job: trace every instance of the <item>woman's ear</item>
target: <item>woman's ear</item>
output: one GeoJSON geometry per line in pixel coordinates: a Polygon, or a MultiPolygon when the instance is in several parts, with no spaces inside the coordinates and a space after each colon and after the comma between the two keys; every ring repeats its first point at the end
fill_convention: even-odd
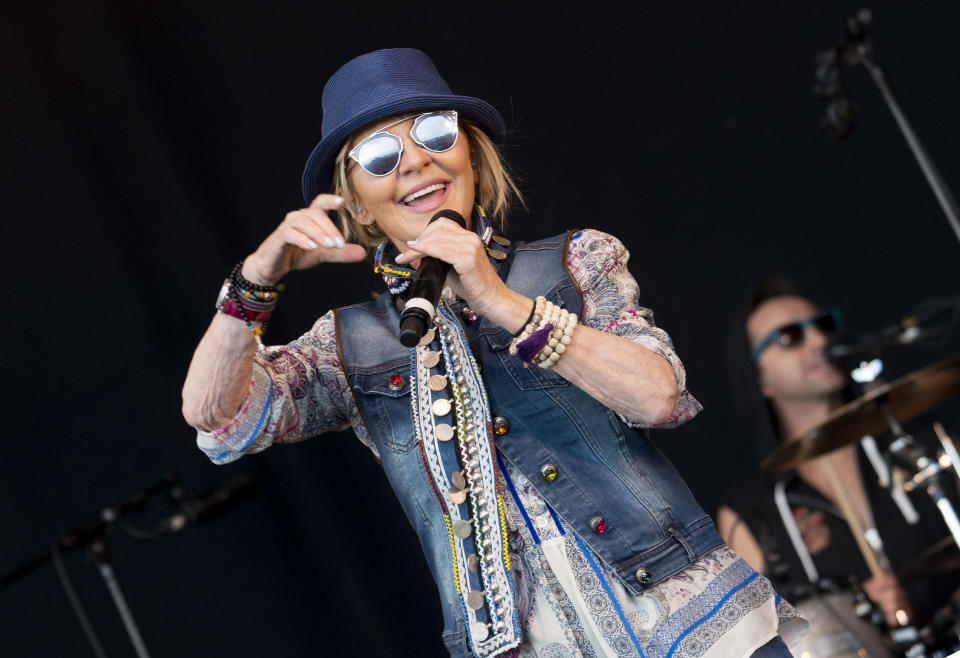
{"type": "Polygon", "coordinates": [[[374,222],[374,218],[368,214],[358,202],[352,202],[350,205],[351,212],[357,222],[363,225],[370,225],[374,222]]]}

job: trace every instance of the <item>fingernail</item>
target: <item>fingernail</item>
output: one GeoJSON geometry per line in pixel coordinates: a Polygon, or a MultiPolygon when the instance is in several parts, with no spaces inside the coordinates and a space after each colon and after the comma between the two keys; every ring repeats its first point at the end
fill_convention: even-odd
{"type": "Polygon", "coordinates": [[[331,238],[327,237],[326,236],[323,240],[324,244],[329,248],[330,248],[334,247],[335,243],[334,242],[331,238]]]}
{"type": "Polygon", "coordinates": [[[343,198],[339,196],[335,196],[334,195],[333,202],[337,204],[341,204],[344,202],[344,198],[343,198]]]}
{"type": "Polygon", "coordinates": [[[395,262],[400,263],[403,258],[404,258],[404,254],[400,254],[395,258],[395,262]]]}
{"type": "Polygon", "coordinates": [[[335,240],[335,242],[337,247],[341,248],[345,247],[345,242],[342,238],[338,237],[335,240]]]}
{"type": "Polygon", "coordinates": [[[407,243],[409,245],[416,245],[418,241],[416,240],[408,240],[407,243]]]}
{"type": "Polygon", "coordinates": [[[312,240],[308,240],[308,244],[312,250],[318,248],[318,244],[312,240]]]}

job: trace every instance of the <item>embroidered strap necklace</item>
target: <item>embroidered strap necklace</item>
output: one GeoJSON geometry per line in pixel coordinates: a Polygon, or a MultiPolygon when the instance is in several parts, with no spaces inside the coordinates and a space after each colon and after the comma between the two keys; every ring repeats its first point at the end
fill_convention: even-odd
{"type": "Polygon", "coordinates": [[[495,471],[495,452],[489,406],[478,366],[469,349],[466,338],[445,299],[438,304],[435,324],[417,347],[411,349],[411,409],[423,463],[441,508],[448,531],[455,584],[470,644],[477,658],[491,657],[516,646],[521,637],[507,542],[506,520],[495,471]]]}

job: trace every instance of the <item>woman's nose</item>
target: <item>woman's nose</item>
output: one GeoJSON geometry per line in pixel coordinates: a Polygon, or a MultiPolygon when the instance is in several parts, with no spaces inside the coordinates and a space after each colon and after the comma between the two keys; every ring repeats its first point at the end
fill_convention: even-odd
{"type": "Polygon", "coordinates": [[[411,173],[416,173],[430,162],[429,152],[417,145],[409,135],[410,134],[406,134],[401,137],[403,141],[403,152],[401,156],[401,160],[398,167],[400,175],[411,173]]]}

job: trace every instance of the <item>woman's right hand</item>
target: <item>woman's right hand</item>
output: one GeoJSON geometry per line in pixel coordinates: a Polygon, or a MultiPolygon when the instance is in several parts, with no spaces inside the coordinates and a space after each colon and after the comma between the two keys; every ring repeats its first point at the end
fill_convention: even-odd
{"type": "Polygon", "coordinates": [[[328,211],[336,210],[345,202],[341,197],[329,194],[321,194],[316,197],[309,207],[289,212],[281,223],[252,254],[245,259],[242,271],[243,277],[254,283],[262,285],[272,285],[278,282],[291,270],[311,268],[322,262],[355,262],[363,260],[366,254],[365,248],[357,244],[347,244],[338,228],[328,215],[328,211]]]}

